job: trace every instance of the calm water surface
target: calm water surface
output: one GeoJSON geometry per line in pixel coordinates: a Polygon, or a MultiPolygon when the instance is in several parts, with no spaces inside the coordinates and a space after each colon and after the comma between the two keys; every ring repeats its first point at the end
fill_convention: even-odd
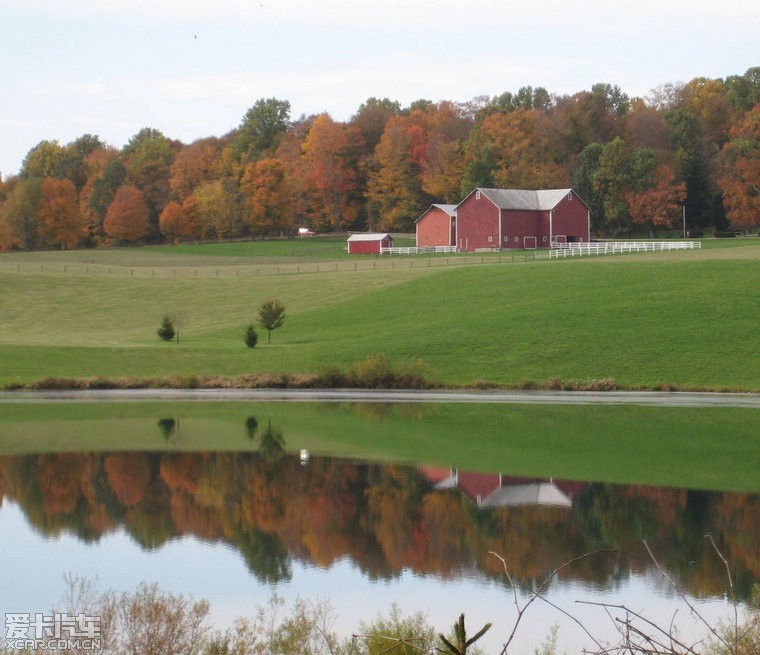
{"type": "MultiPolygon", "coordinates": [[[[346,636],[396,603],[408,614],[423,609],[437,628],[445,631],[464,610],[470,626],[495,623],[483,645],[496,653],[513,626],[517,614],[501,561],[489,553],[497,553],[505,559],[521,602],[559,566],[583,554],[605,550],[566,567],[548,584],[546,597],[603,638],[614,638],[611,623],[600,608],[578,604],[578,600],[624,604],[666,625],[676,610],[684,633],[701,635],[681,595],[712,619],[731,614],[725,568],[705,535],[709,534],[731,563],[738,599],[745,600],[760,576],[760,506],[757,495],[510,476],[508,471],[483,472],[436,466],[410,466],[313,455],[304,462],[276,425],[249,417],[240,428],[250,443],[246,452],[183,449],[178,418],[153,418],[151,426],[157,437],[154,450],[25,453],[0,457],[0,551],[2,555],[0,613],[50,611],[64,591],[64,573],[98,578],[103,588],[132,589],[141,581],[156,582],[164,590],[210,600],[215,624],[226,628],[236,616],[253,615],[275,592],[284,598],[327,599],[338,613],[337,631],[346,636]],[[645,550],[644,539],[678,588],[667,582],[645,550]]],[[[518,652],[532,653],[555,623],[560,626],[560,647],[573,653],[590,644],[576,625],[555,609],[539,601],[528,610],[518,632],[518,652]]],[[[120,429],[119,421],[111,421],[109,438],[120,429]]]]}

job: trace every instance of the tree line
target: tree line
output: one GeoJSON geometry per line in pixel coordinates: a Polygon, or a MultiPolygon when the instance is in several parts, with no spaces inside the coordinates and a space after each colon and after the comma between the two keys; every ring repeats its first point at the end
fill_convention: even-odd
{"type": "Polygon", "coordinates": [[[528,86],[493,97],[483,96],[464,103],[418,100],[405,107],[387,98],[365,100],[347,122],[336,121],[326,113],[292,119],[290,101],[273,98],[258,99],[248,110],[237,127],[222,137],[206,137],[186,145],[151,128],[143,128],[120,150],[89,133],[64,146],[53,140],[43,141],[28,151],[19,174],[0,180],[0,249],[46,249],[293,235],[299,226],[322,232],[353,230],[412,231],[414,222],[431,203],[457,203],[474,188],[574,188],[590,207],[594,236],[619,236],[680,226],[684,217],[693,237],[708,229],[747,228],[760,224],[760,66],[722,79],[696,78],[687,83],[667,83],[655,89],[645,98],[631,98],[615,85],[600,83],[570,96],[528,86]]]}

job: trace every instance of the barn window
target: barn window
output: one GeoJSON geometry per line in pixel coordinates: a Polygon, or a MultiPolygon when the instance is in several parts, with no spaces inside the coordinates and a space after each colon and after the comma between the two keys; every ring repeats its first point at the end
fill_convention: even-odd
{"type": "Polygon", "coordinates": [[[547,237],[545,234],[542,239],[544,243],[545,242],[547,241],[547,237]]]}
{"type": "Polygon", "coordinates": [[[567,198],[570,202],[572,199],[572,191],[570,191],[567,196],[567,198]]]}
{"type": "Polygon", "coordinates": [[[476,200],[480,200],[481,194],[479,190],[476,190],[476,200]]]}
{"type": "Polygon", "coordinates": [[[491,243],[493,242],[493,236],[488,236],[488,242],[491,243]]]}
{"type": "Polygon", "coordinates": [[[508,242],[509,238],[506,236],[504,236],[503,240],[504,242],[508,242]]]}
{"type": "Polygon", "coordinates": [[[518,242],[519,241],[519,237],[517,236],[515,236],[514,239],[515,242],[518,242]]]}

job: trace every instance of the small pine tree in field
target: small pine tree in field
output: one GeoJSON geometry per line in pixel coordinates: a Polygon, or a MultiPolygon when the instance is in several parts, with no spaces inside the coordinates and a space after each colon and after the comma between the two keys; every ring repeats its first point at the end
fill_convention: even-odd
{"type": "Polygon", "coordinates": [[[157,333],[160,338],[165,341],[171,341],[174,337],[176,332],[175,328],[174,323],[168,315],[163,318],[159,328],[158,327],[157,333]]]}
{"type": "Polygon", "coordinates": [[[244,334],[244,339],[245,343],[248,348],[254,348],[258,341],[258,336],[256,332],[253,324],[249,324],[245,329],[244,334]]]}

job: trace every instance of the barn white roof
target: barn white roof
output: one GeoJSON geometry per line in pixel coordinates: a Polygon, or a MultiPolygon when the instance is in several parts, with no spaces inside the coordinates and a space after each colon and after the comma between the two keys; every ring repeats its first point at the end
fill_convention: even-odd
{"type": "Polygon", "coordinates": [[[544,211],[553,209],[562,199],[572,192],[570,188],[562,189],[534,190],[480,188],[479,191],[492,201],[498,208],[509,210],[525,210],[544,211]]]}
{"type": "Polygon", "coordinates": [[[450,216],[454,216],[457,205],[449,204],[433,204],[432,206],[440,209],[447,213],[450,216]]]}

